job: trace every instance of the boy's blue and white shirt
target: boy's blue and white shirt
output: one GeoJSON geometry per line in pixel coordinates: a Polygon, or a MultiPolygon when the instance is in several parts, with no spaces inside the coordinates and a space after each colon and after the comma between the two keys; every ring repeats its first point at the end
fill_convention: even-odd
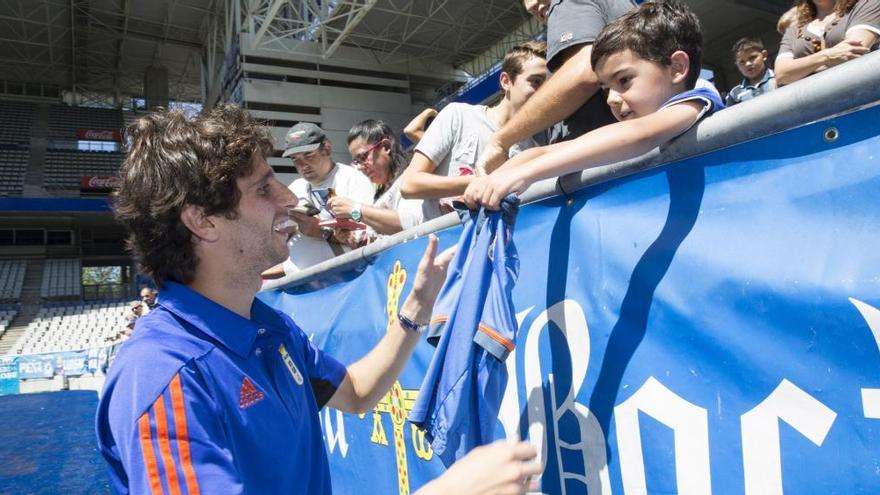
{"type": "Polygon", "coordinates": [[[756,85],[752,85],[748,79],[744,79],[740,84],[731,89],[726,98],[726,104],[729,106],[749,100],[769,92],[776,89],[777,85],[775,79],[775,74],[772,69],[767,68],[762,78],[756,85]]]}
{"type": "Polygon", "coordinates": [[[673,96],[662,105],[659,110],[681,103],[695,101],[703,104],[703,106],[694,122],[683,131],[682,134],[688,130],[699,121],[717,111],[725,108],[725,105],[719,96],[718,93],[707,88],[697,88],[688,90],[673,96]]]}
{"type": "Polygon", "coordinates": [[[504,361],[514,349],[517,326],[511,293],[519,272],[519,259],[511,237],[519,200],[510,195],[501,203],[502,210],[495,212],[460,211],[460,215],[470,215],[459,239],[457,253],[450,266],[449,273],[434,308],[428,340],[437,347],[422,384],[418,398],[409,416],[410,421],[425,431],[435,454],[448,466],[475,447],[493,441],[496,422],[507,379],[507,371],[504,361]]]}

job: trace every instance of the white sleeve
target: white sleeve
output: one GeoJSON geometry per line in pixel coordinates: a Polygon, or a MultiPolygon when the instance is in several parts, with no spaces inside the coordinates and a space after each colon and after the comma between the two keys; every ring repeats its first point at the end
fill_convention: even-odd
{"type": "Polygon", "coordinates": [[[368,178],[361,172],[351,167],[339,164],[340,167],[344,166],[347,167],[345,180],[346,184],[346,190],[338,192],[343,196],[348,198],[356,202],[369,205],[373,204],[375,192],[375,188],[368,178]]]}
{"type": "Polygon", "coordinates": [[[461,115],[458,106],[459,104],[453,103],[442,109],[435,118],[435,119],[426,131],[422,139],[416,146],[415,151],[420,152],[433,162],[435,169],[451,152],[456,140],[457,129],[460,129],[461,115]]]}
{"type": "Polygon", "coordinates": [[[423,200],[417,199],[401,199],[396,208],[400,219],[402,229],[405,230],[420,224],[424,222],[423,200]]]}

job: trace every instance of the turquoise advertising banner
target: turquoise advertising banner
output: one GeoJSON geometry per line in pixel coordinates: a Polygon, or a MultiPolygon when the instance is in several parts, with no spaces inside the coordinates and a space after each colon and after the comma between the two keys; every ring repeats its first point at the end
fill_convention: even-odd
{"type": "Polygon", "coordinates": [[[19,391],[19,385],[18,366],[16,362],[16,358],[11,356],[7,357],[0,357],[0,395],[4,395],[17,394],[19,391]]]}

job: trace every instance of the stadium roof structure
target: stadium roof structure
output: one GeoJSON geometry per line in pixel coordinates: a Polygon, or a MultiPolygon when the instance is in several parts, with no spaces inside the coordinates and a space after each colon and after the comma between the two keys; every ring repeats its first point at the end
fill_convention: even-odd
{"type": "MultiPolygon", "coordinates": [[[[142,95],[145,71],[158,65],[168,70],[169,94],[172,100],[202,101],[212,74],[216,73],[235,33],[247,33],[252,46],[266,48],[281,40],[294,39],[319,43],[321,55],[328,60],[340,46],[362,48],[377,65],[425,59],[464,69],[475,76],[496,62],[511,43],[535,36],[544,28],[528,16],[518,0],[57,0],[0,0],[0,80],[54,85],[83,95],[96,94],[124,97],[142,95]]],[[[779,15],[789,6],[790,0],[690,0],[690,4],[702,20],[706,34],[705,65],[736,76],[729,49],[735,39],[745,34],[764,35],[771,32],[779,15]]]]}

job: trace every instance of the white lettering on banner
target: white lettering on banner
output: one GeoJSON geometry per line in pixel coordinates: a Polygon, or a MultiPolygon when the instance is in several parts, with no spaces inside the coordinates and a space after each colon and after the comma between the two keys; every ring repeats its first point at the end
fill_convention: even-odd
{"type": "Polygon", "coordinates": [[[54,365],[50,360],[28,361],[23,360],[19,363],[21,375],[32,374],[54,374],[54,365]]]}
{"type": "MultiPolygon", "coordinates": [[[[538,315],[527,330],[522,325],[535,306],[516,314],[520,332],[526,331],[522,360],[527,402],[528,436],[539,449],[539,461],[546,467],[549,461],[554,461],[559,474],[560,493],[566,494],[566,481],[576,480],[585,484],[589,494],[611,495],[611,490],[605,452],[605,437],[595,417],[586,406],[574,401],[585,379],[590,357],[589,329],[582,307],[575,300],[563,300],[538,315]],[[556,379],[552,371],[544,384],[540,354],[540,335],[554,323],[565,338],[571,360],[571,386],[560,403],[557,396],[556,379]],[[559,421],[567,413],[572,413],[579,427],[580,441],[572,443],[559,438],[559,421]],[[563,451],[580,453],[584,459],[585,474],[566,472],[562,462],[563,451]],[[549,403],[552,410],[546,412],[545,403],[549,403]],[[552,438],[554,451],[549,451],[552,438]]],[[[671,391],[654,377],[650,377],[641,388],[614,410],[622,484],[626,494],[647,493],[644,456],[639,421],[639,411],[673,429],[676,479],[679,494],[711,494],[711,481],[708,412],[671,391]]],[[[815,444],[821,446],[837,416],[836,412],[784,378],[774,391],[758,405],[741,416],[745,495],[775,495],[783,493],[779,420],[784,421],[815,444]]],[[[508,437],[518,437],[521,411],[518,391],[517,354],[506,360],[509,378],[499,412],[499,418],[508,437]]],[[[880,310],[856,299],[849,298],[869,325],[880,351],[880,310]]],[[[861,393],[864,415],[868,419],[880,419],[880,388],[862,388],[861,393]]],[[[553,359],[561,359],[558,352],[553,359]]]]}
{"type": "MultiPolygon", "coordinates": [[[[611,491],[605,451],[605,437],[597,420],[587,407],[574,401],[585,379],[589,362],[590,342],[588,325],[582,307],[575,300],[563,300],[541,313],[532,323],[527,333],[524,353],[524,378],[528,404],[529,438],[534,442],[539,442],[539,459],[545,467],[550,455],[554,460],[559,473],[560,494],[566,495],[567,491],[566,480],[576,480],[582,482],[588,493],[609,495],[611,491]],[[553,410],[547,413],[544,406],[545,399],[540,358],[540,336],[544,329],[549,329],[552,321],[566,338],[572,368],[571,387],[561,402],[557,396],[554,376],[551,372],[548,378],[549,401],[553,410]],[[568,412],[576,419],[579,429],[580,439],[575,442],[564,441],[559,434],[559,422],[568,412]],[[578,452],[582,457],[585,474],[566,471],[562,461],[563,451],[578,452]],[[548,452],[548,422],[552,429],[554,452],[548,452]]],[[[506,360],[509,377],[499,416],[508,436],[514,436],[518,433],[519,411],[517,393],[518,387],[515,369],[515,355],[506,360]]],[[[520,327],[532,308],[516,315],[520,327]]]]}
{"type": "Polygon", "coordinates": [[[784,378],[774,391],[756,407],[741,416],[745,490],[746,495],[781,495],[783,491],[781,456],[781,441],[779,437],[779,419],[784,421],[815,444],[821,446],[837,415],[835,412],[784,378]]]}
{"type": "Polygon", "coordinates": [[[332,411],[335,415],[336,428],[334,432],[333,420],[331,417],[331,407],[325,407],[323,411],[323,415],[319,414],[319,419],[321,419],[325,430],[325,436],[328,446],[329,454],[333,454],[338,443],[340,453],[344,459],[346,457],[349,446],[345,437],[345,425],[342,412],[338,410],[332,409],[332,411]]]}
{"type": "MultiPolygon", "coordinates": [[[[880,350],[880,310],[859,300],[849,297],[849,301],[854,305],[864,318],[872,333],[879,350],[880,350]]],[[[880,389],[863,388],[861,391],[864,416],[869,419],[880,419],[880,389]]]]}
{"type": "Polygon", "coordinates": [[[641,431],[639,421],[640,411],[672,429],[674,433],[674,443],[676,482],[679,494],[686,495],[706,494],[711,493],[710,464],[707,410],[687,401],[667,388],[651,376],[634,394],[615,408],[614,412],[617,435],[620,468],[625,494],[638,494],[647,493],[644,458],[641,441],[641,431]]]}

